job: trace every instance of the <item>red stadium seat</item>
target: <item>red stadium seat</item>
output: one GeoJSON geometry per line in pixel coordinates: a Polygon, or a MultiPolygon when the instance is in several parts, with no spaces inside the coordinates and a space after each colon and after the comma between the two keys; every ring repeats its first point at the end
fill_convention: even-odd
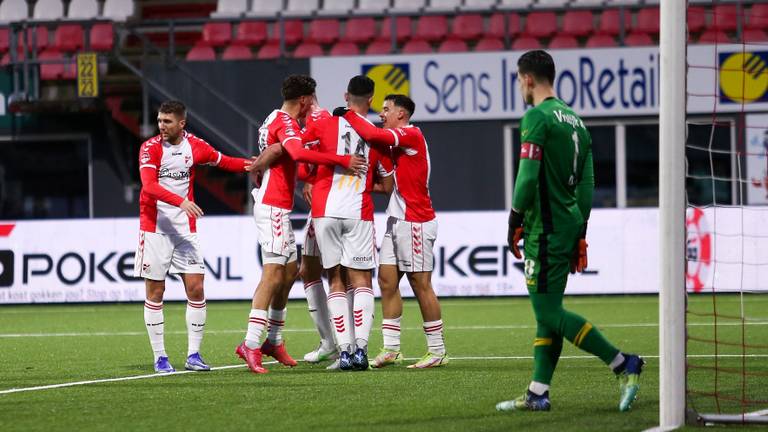
{"type": "MultiPolygon", "coordinates": [[[[402,43],[411,37],[411,21],[410,17],[404,16],[397,16],[395,20],[396,39],[398,43],[402,43]]],[[[381,24],[381,31],[379,39],[390,41],[392,37],[392,25],[391,18],[388,17],[383,20],[381,24]]]]}
{"type": "MultiPolygon", "coordinates": [[[[49,45],[49,33],[47,28],[43,26],[38,26],[33,28],[28,28],[26,32],[26,39],[27,47],[31,49],[34,43],[37,48],[37,52],[40,52],[46,49],[49,45]]],[[[19,48],[23,47],[22,37],[24,36],[24,32],[17,32],[17,42],[19,48]]]]}
{"type": "Polygon", "coordinates": [[[586,43],[586,47],[591,48],[616,47],[617,45],[616,41],[613,36],[602,34],[597,34],[589,37],[586,43]]]}
{"type": "Polygon", "coordinates": [[[402,53],[410,54],[427,53],[432,53],[433,51],[431,45],[425,40],[416,39],[406,42],[402,49],[402,53]]]}
{"type": "Polygon", "coordinates": [[[705,31],[699,36],[698,43],[701,44],[726,44],[732,42],[731,38],[724,31],[720,31],[711,29],[705,31]]]}
{"type": "Polygon", "coordinates": [[[651,35],[656,35],[659,33],[660,25],[660,11],[658,7],[640,9],[637,15],[637,24],[633,27],[633,31],[644,33],[651,35]]]}
{"type": "Polygon", "coordinates": [[[440,15],[427,15],[418,19],[416,27],[416,31],[414,35],[414,39],[423,40],[430,42],[440,41],[446,37],[448,33],[448,22],[446,16],[440,15]]]}
{"type": "Polygon", "coordinates": [[[211,61],[216,59],[216,53],[212,47],[203,42],[199,42],[194,45],[186,55],[186,61],[211,61]]]}
{"type": "Polygon", "coordinates": [[[627,46],[646,46],[655,45],[652,39],[648,34],[644,33],[632,33],[625,37],[624,44],[627,46]]]}
{"type": "Polygon", "coordinates": [[[504,51],[504,44],[502,40],[495,38],[483,38],[478,41],[474,48],[474,51],[483,51],[481,52],[490,51],[504,51]]]}
{"type": "Polygon", "coordinates": [[[232,27],[230,23],[226,22],[210,22],[203,25],[202,38],[209,46],[216,47],[224,46],[230,43],[232,36],[232,27]]]}
{"type": "Polygon", "coordinates": [[[613,36],[619,35],[622,21],[623,21],[625,33],[628,33],[631,26],[631,17],[628,11],[625,8],[621,15],[619,9],[609,9],[603,11],[600,17],[598,28],[596,32],[598,34],[612,35],[613,36]]]}
{"type": "Polygon", "coordinates": [[[335,19],[315,19],[310,23],[308,41],[320,44],[331,44],[335,42],[339,39],[340,31],[340,27],[339,20],[335,19]]]}
{"type": "Polygon", "coordinates": [[[738,10],[737,5],[731,4],[720,4],[713,7],[712,14],[711,24],[709,27],[710,30],[730,31],[735,31],[737,28],[737,20],[738,10]]]}
{"type": "MultiPolygon", "coordinates": [[[[285,44],[289,46],[293,46],[299,43],[303,38],[303,22],[299,20],[284,20],[285,44]]],[[[279,23],[274,23],[271,34],[268,40],[270,42],[279,42],[280,38],[280,27],[279,23]]]]}
{"type": "Polygon", "coordinates": [[[64,74],[64,57],[61,52],[55,49],[47,49],[39,54],[38,59],[43,62],[50,61],[59,61],[54,63],[41,63],[40,68],[40,78],[43,80],[54,80],[61,79],[64,74]]]}
{"type": "Polygon", "coordinates": [[[260,48],[257,54],[256,59],[272,59],[279,58],[281,55],[280,48],[279,44],[275,43],[268,43],[260,48]]]}
{"type": "Polygon", "coordinates": [[[368,55],[372,55],[391,54],[392,50],[391,42],[386,40],[377,40],[379,41],[374,41],[369,44],[364,52],[368,55]]]}
{"type": "Polygon", "coordinates": [[[7,27],[3,27],[5,28],[0,28],[0,53],[4,53],[8,51],[10,44],[10,29],[7,27]]]}
{"type": "Polygon", "coordinates": [[[98,52],[107,52],[111,51],[114,45],[114,35],[113,26],[111,22],[107,23],[99,23],[95,24],[91,27],[89,40],[91,49],[98,52]]]}
{"type": "Polygon", "coordinates": [[[567,10],[563,17],[563,24],[561,34],[566,36],[583,37],[589,35],[594,30],[593,16],[591,11],[587,10],[567,10]]]}
{"type": "Polygon", "coordinates": [[[575,37],[567,35],[557,35],[550,40],[548,47],[551,49],[557,49],[555,48],[563,49],[574,48],[579,47],[579,44],[575,37]]]}
{"type": "Polygon", "coordinates": [[[743,38],[744,42],[749,43],[761,43],[768,42],[768,34],[764,30],[755,28],[745,29],[743,32],[743,38]]]}
{"type": "Polygon", "coordinates": [[[251,50],[248,46],[241,44],[232,44],[227,46],[222,55],[222,60],[248,60],[253,58],[253,54],[251,50]]]}
{"type": "Polygon", "coordinates": [[[466,15],[459,15],[455,17],[452,24],[451,37],[463,40],[477,40],[483,33],[483,17],[479,14],[470,14],[466,15]]]}
{"type": "Polygon", "coordinates": [[[557,31],[557,15],[553,12],[532,12],[527,15],[524,34],[536,38],[545,37],[549,37],[557,31]]]}
{"type": "Polygon", "coordinates": [[[759,3],[753,5],[747,15],[745,27],[747,29],[761,29],[763,30],[768,29],[768,3],[759,3]]]}
{"type": "Polygon", "coordinates": [[[468,50],[467,44],[463,40],[455,39],[447,39],[440,44],[437,51],[440,53],[446,53],[467,52],[468,50]]]}
{"type": "Polygon", "coordinates": [[[706,10],[702,7],[690,6],[687,10],[687,24],[689,32],[693,33],[697,33],[704,29],[706,22],[706,10]]]}
{"type": "Polygon", "coordinates": [[[351,18],[346,23],[344,34],[341,38],[342,41],[356,43],[367,43],[374,39],[376,28],[376,22],[373,18],[367,17],[362,18],[351,18]]]}
{"type": "Polygon", "coordinates": [[[512,50],[522,50],[541,49],[542,47],[540,40],[537,38],[527,36],[523,36],[514,40],[512,44],[512,50]]]}
{"type": "Polygon", "coordinates": [[[351,56],[360,54],[360,50],[358,46],[354,43],[350,42],[345,42],[341,41],[343,42],[338,42],[331,48],[330,53],[331,56],[351,56]]]}
{"type": "Polygon", "coordinates": [[[83,28],[78,24],[65,24],[60,26],[55,30],[54,41],[54,45],[56,49],[66,52],[73,52],[83,47],[84,39],[84,35],[83,28]]]}
{"type": "Polygon", "coordinates": [[[324,54],[322,47],[318,44],[313,42],[303,42],[297,46],[293,53],[293,58],[306,58],[318,56],[323,56],[324,54]]]}
{"type": "Polygon", "coordinates": [[[520,26],[520,18],[518,14],[508,14],[496,13],[490,16],[489,29],[485,36],[487,37],[503,39],[505,36],[505,25],[507,26],[507,35],[514,36],[519,34],[521,29],[520,26]],[[505,19],[509,21],[505,23],[505,19]]]}
{"type": "MultiPolygon", "coordinates": [[[[9,64],[11,60],[10,55],[10,50],[3,55],[2,60],[0,60],[0,66],[5,66],[9,64]]],[[[24,60],[25,56],[24,51],[17,49],[17,53],[16,60],[19,61],[24,60]]]]}
{"type": "Polygon", "coordinates": [[[234,41],[237,44],[245,45],[249,46],[260,45],[266,41],[267,37],[267,22],[263,21],[243,21],[238,24],[234,41]]]}

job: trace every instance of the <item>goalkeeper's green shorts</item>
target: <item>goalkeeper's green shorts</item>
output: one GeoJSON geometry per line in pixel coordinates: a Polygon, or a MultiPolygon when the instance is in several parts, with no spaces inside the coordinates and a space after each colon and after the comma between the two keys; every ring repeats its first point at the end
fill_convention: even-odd
{"type": "Polygon", "coordinates": [[[571,260],[576,250],[576,246],[581,233],[581,227],[575,226],[566,228],[557,232],[548,234],[540,233],[524,234],[524,270],[528,291],[532,293],[539,293],[556,292],[563,293],[566,287],[567,279],[570,269],[571,260]]]}

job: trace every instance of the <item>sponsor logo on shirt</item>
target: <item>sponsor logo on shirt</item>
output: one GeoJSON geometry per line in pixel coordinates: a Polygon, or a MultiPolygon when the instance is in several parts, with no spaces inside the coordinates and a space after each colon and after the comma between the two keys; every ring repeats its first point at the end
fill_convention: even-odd
{"type": "Polygon", "coordinates": [[[190,178],[190,170],[182,171],[172,171],[166,168],[162,168],[159,173],[158,178],[170,178],[176,180],[182,180],[190,178]]]}
{"type": "Polygon", "coordinates": [[[352,258],[354,262],[371,262],[373,259],[373,257],[371,256],[358,256],[352,258]]]}

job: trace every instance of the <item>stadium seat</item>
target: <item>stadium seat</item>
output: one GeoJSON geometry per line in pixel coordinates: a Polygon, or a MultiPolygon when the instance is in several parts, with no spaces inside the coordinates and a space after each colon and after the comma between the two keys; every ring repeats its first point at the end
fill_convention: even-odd
{"type": "Polygon", "coordinates": [[[479,14],[469,14],[467,15],[458,15],[454,17],[451,29],[451,38],[455,38],[463,40],[477,40],[483,33],[483,17],[479,14]]]}
{"type": "Polygon", "coordinates": [[[495,13],[491,15],[489,22],[489,27],[488,32],[484,35],[487,37],[504,39],[505,35],[505,26],[507,26],[507,34],[510,36],[514,36],[520,34],[520,18],[518,14],[500,13],[495,13]]]}
{"type": "Polygon", "coordinates": [[[512,50],[522,50],[541,49],[542,47],[540,40],[536,38],[528,36],[523,36],[514,40],[512,44],[512,50]]]}
{"type": "Polygon", "coordinates": [[[211,17],[216,18],[229,18],[242,16],[247,10],[248,0],[218,0],[216,11],[211,13],[211,17]]]}
{"type": "Polygon", "coordinates": [[[354,43],[350,42],[342,42],[344,41],[335,43],[330,50],[330,56],[355,56],[360,54],[360,50],[358,46],[354,43]]]}
{"type": "Polygon", "coordinates": [[[731,38],[730,38],[726,32],[713,29],[708,29],[702,33],[699,37],[698,42],[700,44],[726,44],[732,42],[731,38]]]}
{"type": "Polygon", "coordinates": [[[38,58],[41,62],[40,67],[40,76],[41,80],[54,80],[61,79],[64,74],[64,57],[60,51],[53,49],[47,49],[39,54],[38,58]],[[43,63],[50,61],[54,63],[43,63]]]}
{"type": "MultiPolygon", "coordinates": [[[[37,53],[45,49],[49,46],[49,32],[46,26],[39,25],[37,26],[27,28],[26,35],[26,43],[29,48],[35,47],[37,53]]],[[[18,48],[21,49],[24,45],[22,39],[24,36],[23,32],[17,32],[18,41],[17,39],[18,48]]]]}
{"type": "Polygon", "coordinates": [[[411,40],[405,43],[401,51],[405,54],[432,53],[433,51],[431,46],[427,41],[419,39],[414,39],[416,40],[411,40]]]}
{"type": "Polygon", "coordinates": [[[203,42],[199,42],[194,45],[186,55],[186,61],[211,61],[216,59],[216,53],[212,47],[203,42]]]}
{"type": "Polygon", "coordinates": [[[551,39],[548,45],[548,48],[553,49],[567,49],[579,47],[579,43],[575,37],[567,35],[557,35],[551,39]]]}
{"type": "Polygon", "coordinates": [[[687,8],[687,21],[688,31],[692,33],[697,33],[704,29],[706,22],[706,12],[704,8],[695,6],[691,6],[687,8]]]}
{"type": "MultiPolygon", "coordinates": [[[[397,42],[400,44],[411,37],[411,19],[407,16],[399,16],[395,18],[395,28],[396,32],[395,34],[397,42]]],[[[379,39],[390,41],[392,36],[392,22],[390,17],[386,17],[381,24],[381,31],[379,39]]]]}
{"type": "Polygon", "coordinates": [[[763,43],[768,42],[768,33],[761,29],[753,28],[743,30],[743,35],[742,37],[745,43],[763,43]]]}
{"type": "Polygon", "coordinates": [[[443,15],[427,15],[419,18],[416,26],[416,30],[413,38],[430,42],[435,42],[444,39],[448,32],[448,24],[447,17],[443,15]]]}
{"type": "Polygon", "coordinates": [[[583,7],[593,8],[603,6],[604,2],[604,0],[574,0],[571,4],[571,6],[576,8],[583,7]]]}
{"type": "Polygon", "coordinates": [[[268,43],[261,47],[258,52],[256,58],[259,59],[272,59],[279,58],[281,55],[280,47],[279,44],[273,43],[268,43]]]}
{"type": "Polygon", "coordinates": [[[308,41],[321,44],[331,44],[335,42],[339,39],[340,31],[339,19],[314,19],[309,26],[309,30],[308,41]]]}
{"type": "Polygon", "coordinates": [[[359,18],[350,18],[346,23],[344,34],[341,38],[341,41],[357,43],[368,43],[375,37],[376,27],[376,22],[373,18],[367,17],[361,17],[359,18]]]}
{"type": "MultiPolygon", "coordinates": [[[[299,43],[303,38],[303,22],[299,20],[286,20],[282,22],[284,23],[285,41],[286,45],[293,46],[299,43]]],[[[277,43],[281,38],[279,21],[272,26],[272,31],[267,41],[277,43]]]]}
{"type": "Polygon", "coordinates": [[[64,17],[64,6],[61,0],[38,0],[34,3],[33,16],[33,20],[40,20],[51,21],[60,19],[64,17]]]}
{"type": "Polygon", "coordinates": [[[731,31],[735,31],[737,28],[737,23],[738,9],[737,5],[731,4],[717,4],[712,9],[712,14],[711,23],[708,30],[731,31]]]}
{"type": "Polygon", "coordinates": [[[605,34],[598,34],[590,36],[587,40],[586,45],[587,48],[617,47],[617,43],[613,36],[605,34]]]}
{"type": "Polygon", "coordinates": [[[532,12],[527,15],[524,34],[535,38],[548,37],[554,34],[557,30],[557,15],[553,12],[546,12],[542,11],[540,12],[532,12]]]}
{"type": "MultiPolygon", "coordinates": [[[[0,60],[0,66],[5,66],[9,64],[11,60],[10,55],[11,57],[10,50],[3,55],[2,60],[0,60]]],[[[17,49],[16,58],[17,61],[21,61],[25,58],[25,54],[24,51],[17,49]]]]}
{"type": "Polygon", "coordinates": [[[10,46],[10,29],[7,27],[0,27],[0,53],[6,53],[10,46]]]}
{"type": "Polygon", "coordinates": [[[761,29],[763,30],[768,29],[768,3],[757,3],[752,6],[749,12],[746,16],[746,22],[744,28],[747,29],[761,29]]]}
{"type": "Polygon", "coordinates": [[[24,20],[28,18],[28,8],[26,0],[5,0],[0,3],[0,22],[8,22],[24,20]]]}
{"type": "Polygon", "coordinates": [[[267,0],[252,0],[251,6],[250,10],[246,14],[246,16],[262,17],[266,17],[273,18],[281,12],[283,8],[283,1],[267,0]]]}
{"type": "Polygon", "coordinates": [[[465,0],[463,5],[458,9],[462,11],[481,12],[488,11],[492,9],[496,6],[497,0],[465,0]]]}
{"type": "Polygon", "coordinates": [[[287,0],[286,5],[282,12],[283,15],[288,16],[305,16],[315,14],[313,13],[319,9],[319,0],[287,0]]]}
{"type": "Polygon", "coordinates": [[[551,9],[555,8],[560,9],[565,7],[565,5],[570,0],[539,0],[535,3],[531,5],[535,8],[546,8],[551,9]]]}
{"type": "Polygon", "coordinates": [[[426,0],[393,0],[392,5],[389,9],[390,12],[399,13],[413,13],[420,12],[426,5],[426,0]]]}
{"type": "Polygon", "coordinates": [[[625,37],[624,41],[624,45],[629,46],[650,46],[655,44],[649,34],[643,33],[631,33],[625,37]]]}
{"type": "Polygon", "coordinates": [[[474,47],[474,51],[482,52],[491,51],[504,51],[504,45],[503,41],[497,38],[481,38],[474,47]]]}
{"type": "Polygon", "coordinates": [[[461,6],[462,0],[430,0],[428,5],[425,9],[425,11],[432,12],[454,12],[461,6]]]}
{"type": "Polygon", "coordinates": [[[500,0],[499,4],[498,4],[497,8],[501,10],[515,10],[526,9],[531,6],[534,0],[500,0]]]}
{"type": "Polygon", "coordinates": [[[324,0],[322,9],[318,10],[318,14],[323,15],[346,15],[355,8],[355,0],[324,0]]]}
{"type": "Polygon", "coordinates": [[[233,43],[250,46],[260,45],[266,41],[268,33],[266,21],[241,21],[238,25],[233,43]]]}
{"type": "Polygon", "coordinates": [[[64,25],[60,25],[56,30],[54,36],[54,48],[63,52],[73,52],[83,47],[84,43],[84,35],[83,28],[78,24],[66,24],[64,25]]]}
{"type": "Polygon", "coordinates": [[[202,33],[202,38],[209,46],[216,47],[228,45],[232,38],[232,25],[228,22],[208,22],[203,26],[202,33]]]}
{"type": "Polygon", "coordinates": [[[467,52],[468,48],[466,42],[462,40],[456,39],[447,39],[442,42],[439,46],[437,52],[442,53],[448,53],[467,52]]]}
{"type": "Polygon", "coordinates": [[[98,16],[99,8],[99,3],[95,0],[72,0],[69,4],[67,19],[73,19],[84,20],[93,19],[98,16]]]}
{"type": "Polygon", "coordinates": [[[619,9],[607,9],[602,12],[599,20],[599,24],[596,33],[601,34],[615,36],[619,35],[622,24],[623,23],[624,32],[628,33],[631,26],[631,17],[629,12],[625,8],[621,14],[619,9]]]}
{"type": "Polygon", "coordinates": [[[116,21],[125,21],[134,15],[135,11],[135,0],[104,0],[102,17],[116,21]]]}
{"type": "Polygon", "coordinates": [[[567,10],[563,16],[562,30],[560,34],[569,36],[582,37],[589,35],[594,30],[593,16],[591,11],[585,10],[567,10]]]}
{"type": "Polygon", "coordinates": [[[91,27],[89,40],[90,42],[90,49],[99,52],[107,52],[111,51],[114,45],[114,32],[112,23],[96,23],[91,27]]]}
{"type": "Polygon", "coordinates": [[[358,3],[357,8],[353,10],[353,14],[381,14],[390,7],[390,0],[383,1],[381,0],[359,0],[358,3]]]}
{"type": "Polygon", "coordinates": [[[317,56],[323,56],[324,52],[321,45],[311,42],[303,42],[297,46],[293,53],[293,58],[307,58],[317,56]]]}
{"type": "Polygon", "coordinates": [[[660,11],[658,7],[652,7],[650,8],[644,8],[639,10],[636,17],[637,19],[637,23],[632,29],[637,32],[641,33],[645,33],[649,35],[658,35],[660,28],[660,11]]]}
{"type": "Polygon", "coordinates": [[[241,44],[229,44],[225,49],[222,54],[222,60],[249,60],[253,58],[253,54],[251,50],[248,46],[241,44]]]}
{"type": "Polygon", "coordinates": [[[378,40],[370,43],[366,48],[365,53],[368,55],[372,55],[391,54],[392,50],[391,42],[384,40],[378,40]]]}

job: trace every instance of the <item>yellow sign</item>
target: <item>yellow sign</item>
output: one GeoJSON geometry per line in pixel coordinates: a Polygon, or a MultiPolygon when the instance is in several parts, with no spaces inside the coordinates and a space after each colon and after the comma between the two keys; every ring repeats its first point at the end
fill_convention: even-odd
{"type": "Polygon", "coordinates": [[[740,103],[765,102],[768,98],[768,52],[763,51],[759,52],[752,52],[720,53],[720,90],[721,102],[728,103],[740,103]]]}
{"type": "Polygon", "coordinates": [[[389,94],[402,94],[408,96],[410,95],[410,89],[409,64],[396,64],[375,64],[363,65],[363,74],[372,79],[375,83],[375,91],[371,107],[373,111],[377,112],[381,111],[385,97],[389,94]]]}
{"type": "Polygon", "coordinates": [[[99,91],[98,62],[96,53],[79,53],[77,56],[77,70],[78,92],[78,96],[82,98],[93,98],[98,97],[99,91]]]}

